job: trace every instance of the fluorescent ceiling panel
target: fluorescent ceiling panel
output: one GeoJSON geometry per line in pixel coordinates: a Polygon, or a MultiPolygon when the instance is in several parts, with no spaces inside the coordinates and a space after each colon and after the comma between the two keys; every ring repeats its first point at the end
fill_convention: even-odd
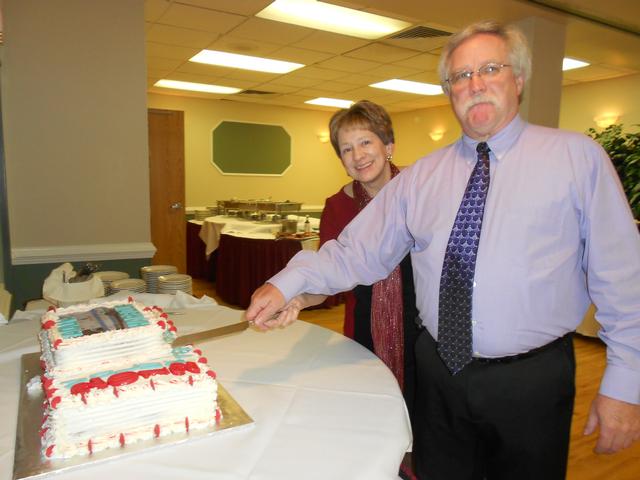
{"type": "Polygon", "coordinates": [[[156,82],[154,85],[159,87],[193,91],[222,94],[232,94],[240,92],[242,89],[215,85],[180,81],[163,79],[156,82]]]}
{"type": "Polygon", "coordinates": [[[563,65],[562,70],[564,71],[585,67],[590,65],[590,64],[586,62],[574,59],[567,57],[566,56],[563,60],[563,65]]]}
{"type": "Polygon", "coordinates": [[[438,95],[443,93],[442,88],[438,85],[419,82],[396,79],[392,79],[386,81],[370,84],[370,87],[389,90],[425,95],[438,95]]]}
{"type": "Polygon", "coordinates": [[[287,73],[305,66],[302,64],[258,57],[204,49],[193,57],[188,61],[233,68],[272,73],[287,73]]]}
{"type": "Polygon", "coordinates": [[[356,37],[368,39],[377,39],[402,30],[412,25],[408,22],[322,2],[314,0],[276,0],[270,5],[255,15],[267,19],[356,37]]]}
{"type": "Polygon", "coordinates": [[[314,99],[306,101],[303,103],[325,106],[343,108],[348,108],[355,102],[348,100],[338,99],[322,97],[319,97],[314,99]]]}

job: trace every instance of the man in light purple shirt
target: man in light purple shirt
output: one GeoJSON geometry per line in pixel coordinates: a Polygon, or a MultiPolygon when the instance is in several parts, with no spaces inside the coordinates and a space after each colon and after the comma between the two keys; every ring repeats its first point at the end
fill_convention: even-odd
{"type": "Polygon", "coordinates": [[[465,135],[457,142],[417,161],[392,180],[334,241],[326,243],[317,253],[304,251],[295,256],[285,269],[255,292],[246,317],[263,329],[290,324],[303,304],[301,293],[333,294],[385,278],[406,254],[411,252],[419,312],[425,329],[416,346],[419,383],[416,409],[422,412],[414,429],[414,452],[419,477],[432,479],[495,478],[564,478],[574,393],[575,362],[570,334],[580,323],[591,301],[596,305],[601,337],[607,344],[607,367],[585,429],[585,435],[600,429],[595,452],[612,453],[627,447],[640,438],[640,238],[615,170],[603,149],[585,135],[527,124],[518,115],[519,100],[530,71],[530,54],[520,31],[490,22],[481,22],[455,35],[444,49],[440,67],[442,83],[465,135]],[[490,179],[474,275],[471,318],[473,361],[452,376],[437,355],[439,290],[445,252],[454,220],[476,159],[476,145],[485,140],[490,148],[490,179]]]}

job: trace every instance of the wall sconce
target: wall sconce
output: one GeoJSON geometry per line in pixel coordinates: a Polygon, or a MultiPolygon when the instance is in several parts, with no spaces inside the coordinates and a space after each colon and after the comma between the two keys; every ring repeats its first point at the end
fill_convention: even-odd
{"type": "Polygon", "coordinates": [[[317,134],[318,140],[322,143],[328,143],[330,139],[329,137],[329,133],[327,132],[322,132],[317,134]]]}
{"type": "Polygon", "coordinates": [[[431,131],[429,134],[430,138],[434,141],[436,142],[442,139],[444,135],[445,132],[442,130],[437,130],[435,131],[431,131]]]}
{"type": "Polygon", "coordinates": [[[606,128],[614,124],[618,121],[619,115],[615,114],[604,114],[593,119],[596,124],[599,128],[606,128]]]}

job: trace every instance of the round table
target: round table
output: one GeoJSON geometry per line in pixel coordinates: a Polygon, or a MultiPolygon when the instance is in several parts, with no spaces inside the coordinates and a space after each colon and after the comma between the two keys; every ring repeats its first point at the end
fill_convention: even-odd
{"type": "MultiPolygon", "coordinates": [[[[108,479],[119,478],[154,479],[199,478],[280,480],[295,479],[359,479],[368,480],[396,478],[401,460],[411,444],[410,425],[401,393],[394,377],[379,359],[355,342],[334,332],[299,320],[288,328],[267,332],[249,330],[199,344],[222,385],[255,422],[251,428],[224,432],[190,442],[141,452],[113,461],[61,472],[55,477],[61,479],[108,479]]],[[[0,397],[4,420],[0,426],[0,478],[11,478],[12,473],[19,391],[20,359],[22,354],[36,351],[37,321],[19,320],[0,327],[0,397]]],[[[240,320],[243,312],[219,306],[197,306],[172,316],[182,334],[232,323],[240,320]]]]}

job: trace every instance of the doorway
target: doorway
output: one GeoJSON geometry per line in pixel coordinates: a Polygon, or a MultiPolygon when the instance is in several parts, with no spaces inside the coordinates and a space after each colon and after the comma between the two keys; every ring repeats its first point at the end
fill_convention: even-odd
{"type": "Polygon", "coordinates": [[[153,265],[175,265],[180,273],[186,273],[186,224],[185,207],[184,126],[184,113],[180,111],[148,109],[149,147],[151,239],[157,250],[152,260],[153,265]]]}

